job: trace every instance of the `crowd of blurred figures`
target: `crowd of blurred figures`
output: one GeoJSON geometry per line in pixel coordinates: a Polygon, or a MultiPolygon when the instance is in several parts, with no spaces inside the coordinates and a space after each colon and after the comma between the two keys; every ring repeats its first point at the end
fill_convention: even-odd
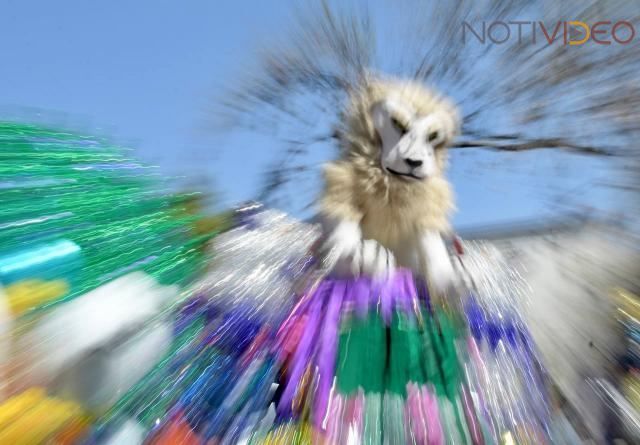
{"type": "Polygon", "coordinates": [[[315,254],[320,228],[255,203],[210,216],[198,192],[176,193],[155,170],[135,160],[131,152],[94,137],[26,124],[0,123],[0,444],[311,444],[564,444],[640,442],[640,303],[637,276],[638,252],[634,237],[622,229],[588,221],[462,237],[451,246],[451,254],[465,279],[463,291],[441,299],[429,294],[428,284],[401,268],[383,282],[364,277],[349,281],[331,277],[315,254]]]}

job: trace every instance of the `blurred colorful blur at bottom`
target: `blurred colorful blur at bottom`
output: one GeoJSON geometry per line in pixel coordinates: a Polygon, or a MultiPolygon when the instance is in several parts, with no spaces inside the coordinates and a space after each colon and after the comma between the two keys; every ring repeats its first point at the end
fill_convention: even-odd
{"type": "MultiPolygon", "coordinates": [[[[506,261],[497,260],[488,246],[467,244],[460,258],[470,276],[463,291],[446,299],[430,295],[426,284],[408,270],[398,268],[387,280],[333,278],[313,255],[321,229],[253,203],[222,217],[205,217],[198,193],[174,194],[158,174],[129,156],[126,151],[97,138],[28,125],[0,123],[0,197],[0,269],[1,363],[0,444],[430,444],[570,444],[583,442],[562,411],[517,301],[526,285],[506,261]]],[[[620,289],[620,318],[629,337],[624,384],[609,394],[638,411],[637,297],[620,289]]]]}

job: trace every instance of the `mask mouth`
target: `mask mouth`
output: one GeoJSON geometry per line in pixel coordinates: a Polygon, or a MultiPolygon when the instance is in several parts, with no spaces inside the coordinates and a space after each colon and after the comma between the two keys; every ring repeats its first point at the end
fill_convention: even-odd
{"type": "Polygon", "coordinates": [[[386,170],[393,175],[402,177],[411,178],[416,180],[420,180],[424,179],[424,178],[417,176],[412,173],[404,173],[396,171],[388,167],[385,167],[386,170]]]}

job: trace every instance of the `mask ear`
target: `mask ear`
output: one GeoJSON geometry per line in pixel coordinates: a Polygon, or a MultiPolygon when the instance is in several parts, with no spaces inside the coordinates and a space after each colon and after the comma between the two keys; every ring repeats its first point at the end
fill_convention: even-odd
{"type": "Polygon", "coordinates": [[[371,110],[371,115],[373,124],[378,133],[379,133],[384,129],[389,118],[389,114],[384,103],[379,101],[378,103],[374,104],[371,110]]]}
{"type": "Polygon", "coordinates": [[[375,139],[378,146],[382,148],[385,142],[385,140],[388,145],[394,137],[394,134],[389,122],[390,116],[386,104],[383,102],[379,102],[374,104],[370,111],[371,121],[373,126],[372,131],[372,135],[375,139]]]}

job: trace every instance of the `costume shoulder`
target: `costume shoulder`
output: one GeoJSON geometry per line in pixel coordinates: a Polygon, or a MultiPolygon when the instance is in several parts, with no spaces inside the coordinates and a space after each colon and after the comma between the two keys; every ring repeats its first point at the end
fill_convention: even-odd
{"type": "Polygon", "coordinates": [[[336,161],[325,164],[323,171],[325,180],[323,195],[320,201],[320,210],[323,215],[334,219],[355,221],[359,221],[362,217],[362,213],[358,205],[355,185],[356,181],[356,175],[353,165],[344,161],[336,161]]]}

